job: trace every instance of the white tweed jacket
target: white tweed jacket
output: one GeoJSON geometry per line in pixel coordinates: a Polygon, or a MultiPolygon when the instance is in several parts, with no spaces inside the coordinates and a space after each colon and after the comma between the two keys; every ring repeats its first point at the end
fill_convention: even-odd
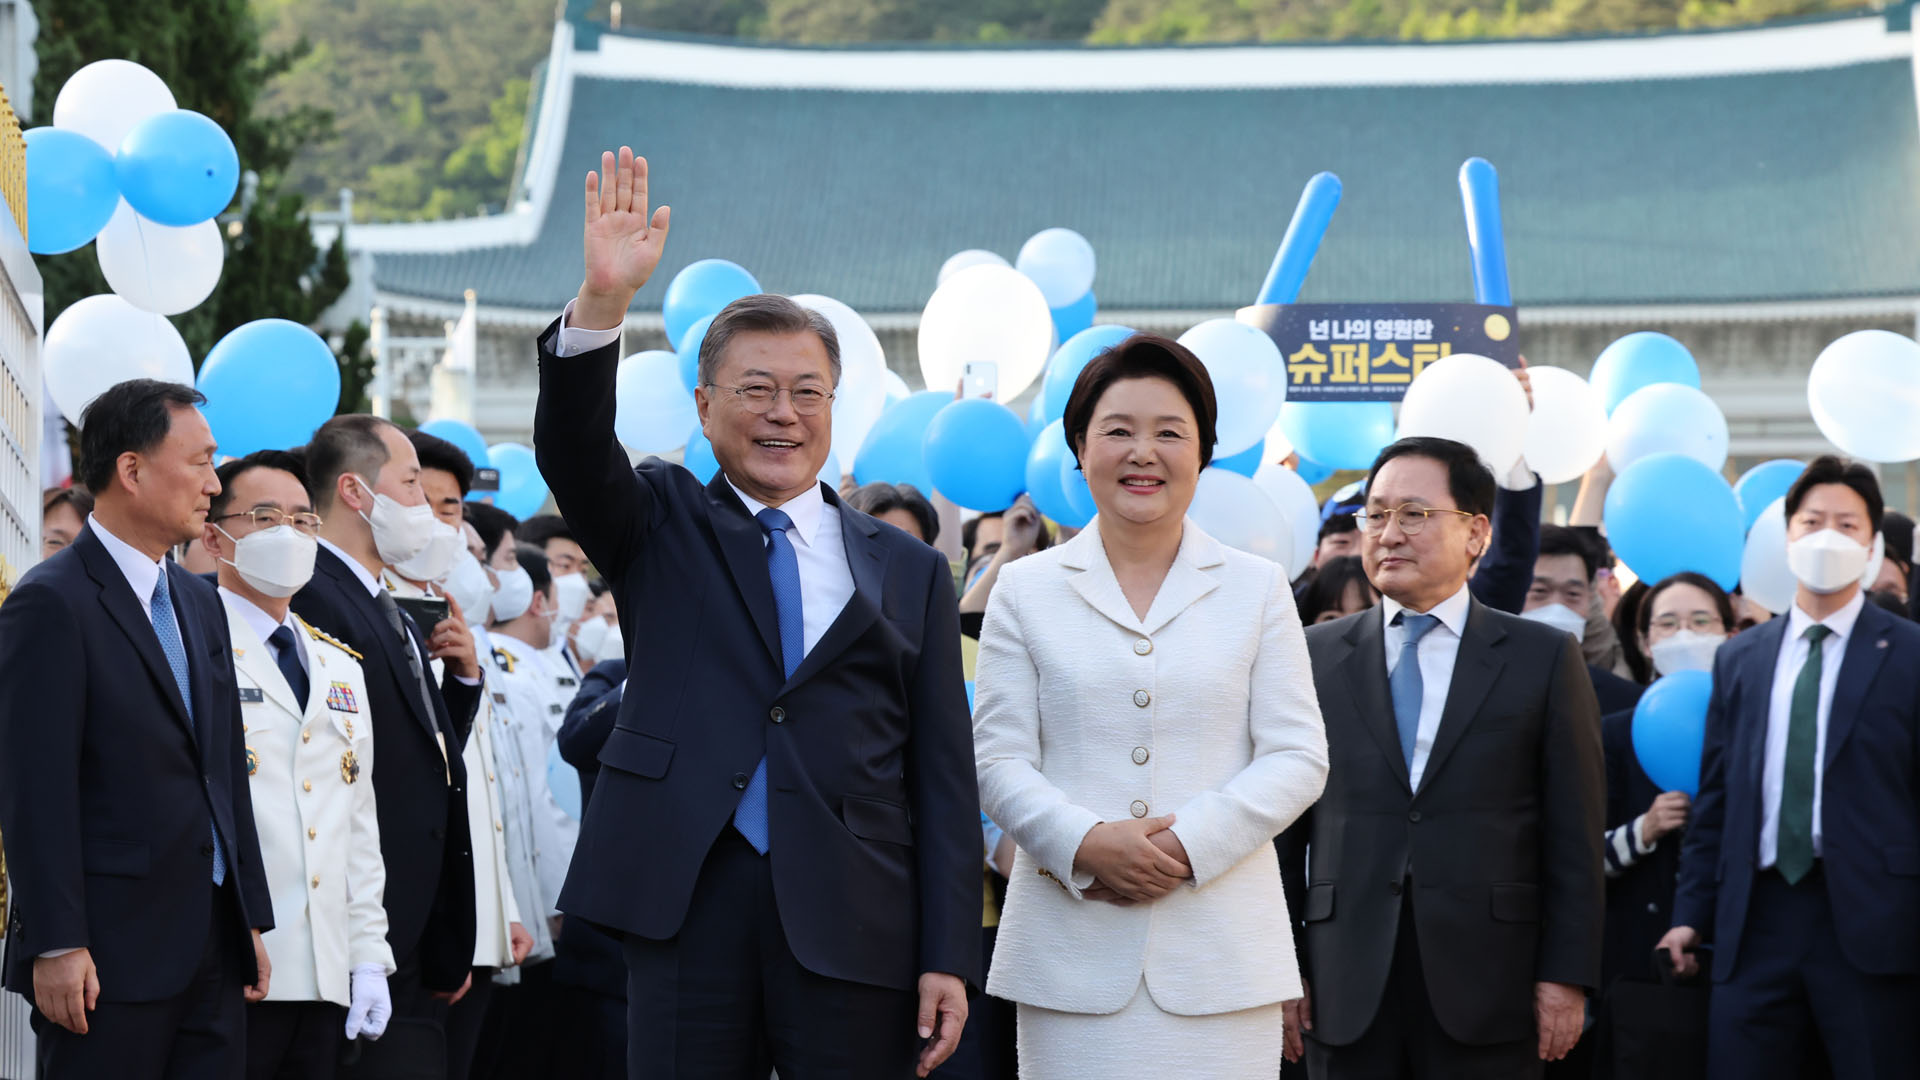
{"type": "Polygon", "coordinates": [[[987,987],[996,996],[1057,1011],[1103,1014],[1123,1009],[1144,977],[1153,999],[1166,1013],[1197,1015],[1232,1012],[1299,997],[1301,986],[1273,840],[1320,796],[1328,767],[1325,736],[1300,623],[1286,575],[1277,564],[1221,545],[1187,520],[1180,550],[1144,620],[1134,616],[1108,561],[1096,523],[1068,543],[1004,568],[986,615],[977,670],[976,757],[983,809],[1019,846],[987,987]],[[1169,813],[1196,875],[1191,883],[1156,902],[1125,907],[1081,898],[1093,875],[1073,873],[1073,859],[1087,831],[1102,821],[1169,813]]]}

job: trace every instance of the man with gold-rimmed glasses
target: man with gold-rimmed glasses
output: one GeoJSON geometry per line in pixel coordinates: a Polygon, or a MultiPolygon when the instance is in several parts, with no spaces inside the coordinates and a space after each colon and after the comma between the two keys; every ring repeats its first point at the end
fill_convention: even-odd
{"type": "Polygon", "coordinates": [[[371,773],[374,761],[369,699],[358,654],[290,612],[290,599],[312,576],[321,518],[313,512],[297,456],[269,449],[226,463],[217,470],[223,489],[212,501],[201,542],[218,563],[219,592],[226,610],[243,721],[249,784],[264,867],[275,911],[275,928],[263,937],[276,977],[264,998],[248,991],[247,1077],[331,1077],[341,1038],[379,1038],[392,1011],[387,978],[395,969],[383,899],[386,880],[371,773]]]}
{"type": "Polygon", "coordinates": [[[1305,1055],[1315,1076],[1330,1080],[1436,1075],[1534,1077],[1573,1048],[1583,1028],[1585,994],[1598,987],[1604,886],[1600,847],[1604,789],[1598,706],[1576,641],[1549,627],[1496,610],[1473,598],[1467,580],[1490,541],[1495,479],[1470,447],[1444,439],[1409,437],[1384,449],[1371,469],[1359,521],[1364,569],[1383,599],[1378,607],[1309,628],[1307,638],[1333,764],[1321,802],[1281,840],[1283,866],[1298,891],[1308,997],[1290,1005],[1289,1056],[1305,1055]]]}

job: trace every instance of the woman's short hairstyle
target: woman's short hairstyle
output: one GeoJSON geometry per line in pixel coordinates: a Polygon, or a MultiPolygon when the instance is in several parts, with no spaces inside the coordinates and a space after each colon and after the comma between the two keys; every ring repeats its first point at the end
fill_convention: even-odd
{"type": "Polygon", "coordinates": [[[1357,556],[1339,556],[1326,560],[1318,566],[1311,580],[1303,590],[1298,600],[1299,613],[1302,623],[1310,626],[1325,612],[1339,610],[1345,602],[1349,588],[1356,584],[1361,587],[1363,596],[1372,596],[1372,585],[1366,575],[1362,559],[1357,556]]]}
{"type": "Polygon", "coordinates": [[[1097,402],[1114,383],[1125,379],[1160,378],[1174,384],[1194,413],[1200,445],[1200,464],[1203,469],[1212,461],[1218,409],[1214,387],[1206,368],[1192,352],[1174,340],[1159,335],[1137,333],[1094,357],[1080,373],[1063,413],[1064,436],[1077,459],[1081,455],[1097,402]]]}
{"type": "Polygon", "coordinates": [[[875,517],[891,511],[902,510],[911,515],[920,528],[926,543],[933,544],[937,539],[939,532],[939,519],[931,503],[914,485],[876,482],[861,486],[846,498],[846,503],[854,509],[875,517]]]}

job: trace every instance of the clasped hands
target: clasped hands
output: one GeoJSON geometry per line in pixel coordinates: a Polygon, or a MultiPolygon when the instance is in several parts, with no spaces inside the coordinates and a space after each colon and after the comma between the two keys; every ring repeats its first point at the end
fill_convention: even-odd
{"type": "Polygon", "coordinates": [[[1083,898],[1125,906],[1159,899],[1194,877],[1185,847],[1172,829],[1176,817],[1171,814],[1161,817],[1103,822],[1088,831],[1074,857],[1073,872],[1094,874],[1096,882],[1082,893],[1083,898]]]}

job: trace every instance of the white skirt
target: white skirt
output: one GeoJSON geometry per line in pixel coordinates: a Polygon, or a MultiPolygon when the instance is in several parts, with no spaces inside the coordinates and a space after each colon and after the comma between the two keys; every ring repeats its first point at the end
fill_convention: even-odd
{"type": "Polygon", "coordinates": [[[1280,1003],[1230,1013],[1190,1016],[1164,1013],[1153,1000],[1143,979],[1129,1003],[1116,1014],[1092,1014],[1061,1012],[1024,1004],[1018,1006],[1018,1056],[1022,1080],[1163,1080],[1170,1075],[1211,1080],[1274,1080],[1280,1074],[1283,1046],[1283,1011],[1280,1003]]]}

